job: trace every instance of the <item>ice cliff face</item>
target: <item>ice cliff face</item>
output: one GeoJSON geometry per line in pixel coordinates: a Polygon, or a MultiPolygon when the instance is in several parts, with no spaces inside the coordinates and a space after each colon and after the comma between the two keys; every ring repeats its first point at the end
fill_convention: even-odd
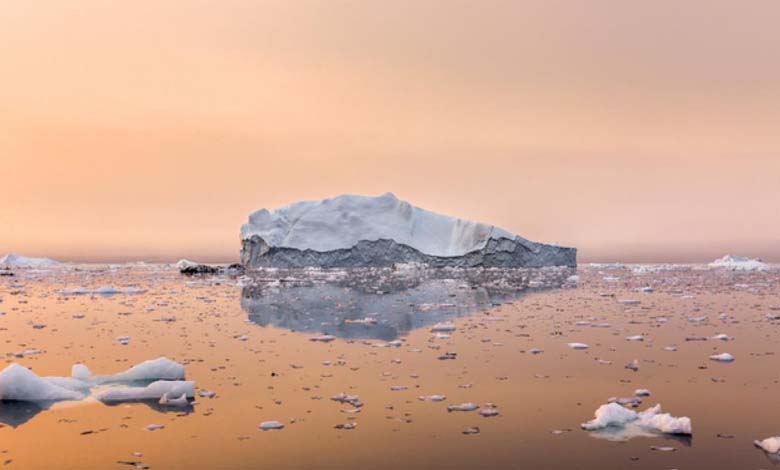
{"type": "Polygon", "coordinates": [[[393,194],[388,193],[378,197],[345,195],[319,201],[304,201],[273,210],[262,209],[250,215],[248,223],[242,227],[242,263],[248,268],[320,266],[324,267],[385,266],[401,262],[418,262],[439,266],[512,266],[523,267],[561,265],[576,266],[576,250],[531,242],[494,226],[455,218],[418,208],[396,198],[393,194]]]}

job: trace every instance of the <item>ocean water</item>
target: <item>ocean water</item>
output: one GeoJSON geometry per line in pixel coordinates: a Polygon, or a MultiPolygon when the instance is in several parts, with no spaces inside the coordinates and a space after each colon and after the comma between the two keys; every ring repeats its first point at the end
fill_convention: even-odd
{"type": "Polygon", "coordinates": [[[166,265],[86,265],[42,270],[18,269],[13,277],[0,277],[0,338],[6,364],[21,363],[40,376],[70,376],[72,364],[85,363],[94,374],[114,374],[146,360],[164,356],[185,365],[187,379],[196,382],[195,398],[188,407],[165,407],[154,400],[106,405],[95,398],[110,385],[93,388],[85,399],[50,403],[0,401],[0,463],[13,468],[343,468],[748,469],[772,468],[779,461],[754,446],[752,441],[780,434],[780,370],[778,366],[780,319],[780,270],[742,272],[691,265],[587,265],[574,270],[428,270],[412,267],[399,269],[263,271],[249,276],[185,277],[166,265]],[[580,429],[610,397],[633,398],[635,389],[649,389],[636,411],[658,404],[672,416],[692,419],[692,437],[613,427],[597,433],[580,429]],[[264,431],[257,426],[266,421],[281,421],[283,429],[264,431]],[[448,405],[477,404],[474,411],[448,411],[448,405]],[[733,354],[733,363],[712,361],[711,354],[733,354]],[[358,396],[351,404],[330,399],[341,393],[358,396]],[[588,349],[574,350],[567,344],[587,343],[588,349]],[[432,395],[445,395],[443,402],[424,398],[432,395]]]}

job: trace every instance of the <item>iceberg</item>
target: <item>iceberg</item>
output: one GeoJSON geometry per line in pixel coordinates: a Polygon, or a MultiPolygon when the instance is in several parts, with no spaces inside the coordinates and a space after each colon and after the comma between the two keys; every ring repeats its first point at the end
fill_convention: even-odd
{"type": "MultiPolygon", "coordinates": [[[[123,372],[112,375],[92,377],[92,381],[99,384],[107,383],[126,382],[151,381],[155,380],[182,381],[185,377],[185,367],[182,365],[165,357],[161,357],[153,360],[148,360],[134,366],[123,372]]],[[[162,395],[155,397],[159,399],[162,395]]],[[[172,392],[171,395],[176,394],[172,392]]]]}
{"type": "Polygon", "coordinates": [[[766,270],[770,266],[759,259],[752,259],[747,257],[727,255],[710,263],[708,267],[715,268],[723,268],[738,271],[747,271],[766,270]]]}
{"type": "Polygon", "coordinates": [[[244,267],[253,269],[269,267],[295,268],[300,267],[344,267],[389,266],[400,263],[417,263],[438,267],[513,267],[576,266],[576,249],[532,242],[495,226],[451,217],[419,208],[397,198],[391,192],[377,197],[345,195],[318,201],[303,201],[272,210],[262,209],[251,214],[248,221],[241,229],[242,248],[241,260],[244,267]]]}
{"type": "Polygon", "coordinates": [[[52,259],[46,258],[40,258],[28,257],[13,253],[8,253],[0,259],[0,266],[24,268],[37,267],[51,267],[60,265],[60,263],[52,259]]]}

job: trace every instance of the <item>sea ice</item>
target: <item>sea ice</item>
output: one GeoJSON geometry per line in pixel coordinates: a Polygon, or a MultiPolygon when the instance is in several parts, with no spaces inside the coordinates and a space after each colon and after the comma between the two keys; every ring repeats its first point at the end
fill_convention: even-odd
{"type": "Polygon", "coordinates": [[[752,259],[747,257],[727,255],[722,258],[716,260],[708,265],[712,268],[722,268],[739,271],[746,271],[765,270],[770,266],[759,259],[752,259]]]}
{"type": "Polygon", "coordinates": [[[766,452],[771,454],[775,454],[780,453],[780,436],[775,436],[764,439],[760,441],[756,440],[754,441],[754,445],[760,448],[766,452]]]}
{"type": "Polygon", "coordinates": [[[735,359],[735,357],[729,353],[722,353],[720,354],[716,354],[709,357],[712,360],[720,362],[733,362],[735,359]]]}
{"type": "Polygon", "coordinates": [[[583,343],[571,342],[573,343],[568,343],[568,346],[572,349],[579,350],[583,350],[588,349],[588,345],[584,343],[583,343]]]}
{"type": "Polygon", "coordinates": [[[280,430],[284,428],[284,424],[278,421],[266,421],[259,424],[258,428],[264,431],[275,430],[280,430]]]}

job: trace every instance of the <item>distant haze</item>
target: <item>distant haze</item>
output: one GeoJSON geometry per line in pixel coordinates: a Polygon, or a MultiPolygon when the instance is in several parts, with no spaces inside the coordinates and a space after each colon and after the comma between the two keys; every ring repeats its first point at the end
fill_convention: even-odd
{"type": "Polygon", "coordinates": [[[423,208],[500,226],[530,239],[579,247],[581,261],[707,261],[731,252],[780,262],[780,3],[776,0],[733,1],[709,0],[630,2],[623,0],[488,0],[289,1],[40,0],[5,2],[0,17],[0,254],[8,251],[80,261],[169,260],[184,257],[207,261],[237,260],[240,226],[252,210],[347,193],[377,195],[388,191],[423,208]]]}

